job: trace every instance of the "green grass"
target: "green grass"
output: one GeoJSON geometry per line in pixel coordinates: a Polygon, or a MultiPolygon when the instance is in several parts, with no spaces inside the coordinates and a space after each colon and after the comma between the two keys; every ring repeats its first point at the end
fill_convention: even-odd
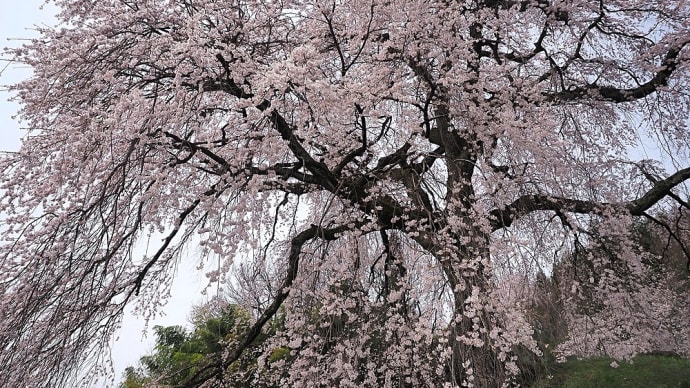
{"type": "Polygon", "coordinates": [[[690,361],[672,357],[655,355],[640,355],[633,359],[632,364],[621,360],[617,369],[610,366],[612,359],[606,358],[579,360],[573,360],[557,366],[553,372],[550,379],[546,377],[540,380],[533,388],[540,388],[555,387],[562,388],[659,388],[663,387],[690,388],[690,361]]]}

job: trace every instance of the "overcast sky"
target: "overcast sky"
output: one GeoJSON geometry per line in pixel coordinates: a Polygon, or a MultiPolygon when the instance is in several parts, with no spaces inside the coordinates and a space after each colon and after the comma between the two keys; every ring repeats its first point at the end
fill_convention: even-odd
{"type": "MultiPolygon", "coordinates": [[[[173,285],[172,295],[164,311],[165,315],[150,322],[147,338],[143,338],[144,323],[142,319],[129,314],[125,317],[118,341],[114,345],[112,353],[117,383],[125,367],[136,364],[139,358],[151,349],[154,340],[151,328],[155,325],[188,325],[187,317],[193,303],[202,303],[206,298],[201,294],[203,275],[194,272],[195,262],[180,265],[180,274],[173,285]]],[[[22,40],[38,36],[32,27],[38,25],[55,25],[54,16],[56,8],[48,6],[41,10],[42,0],[2,0],[2,12],[0,12],[0,47],[17,46],[22,44],[22,40]]],[[[10,96],[6,90],[6,85],[12,84],[30,76],[32,72],[25,66],[7,61],[8,57],[2,53],[0,64],[0,151],[13,151],[19,148],[23,132],[20,124],[12,118],[20,107],[17,103],[7,101],[10,96]]],[[[94,388],[112,384],[94,383],[94,388]]]]}
{"type": "MultiPolygon", "coordinates": [[[[52,7],[42,10],[38,10],[42,1],[38,0],[3,0],[3,9],[0,13],[0,47],[15,47],[21,45],[23,40],[37,36],[34,26],[40,24],[54,24],[55,20],[52,16],[55,11],[52,7]]],[[[29,69],[16,63],[7,62],[7,56],[2,54],[0,64],[0,150],[9,151],[19,149],[19,140],[22,134],[18,123],[11,119],[19,108],[17,104],[8,102],[9,95],[6,91],[5,86],[27,77],[31,74],[29,69]]]]}

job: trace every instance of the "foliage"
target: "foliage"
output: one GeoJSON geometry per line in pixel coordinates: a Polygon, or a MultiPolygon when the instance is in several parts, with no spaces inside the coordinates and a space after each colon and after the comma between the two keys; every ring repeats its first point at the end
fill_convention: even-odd
{"type": "MultiPolygon", "coordinates": [[[[19,152],[0,159],[3,222],[0,250],[0,364],[13,366],[0,375],[0,386],[64,386],[87,365],[97,365],[127,306],[137,303],[145,317],[153,315],[167,295],[177,265],[190,245],[200,247],[199,266],[213,283],[228,277],[237,301],[252,316],[246,328],[223,348],[223,355],[203,367],[209,376],[221,376],[245,356],[256,360],[258,378],[288,386],[306,383],[323,386],[499,386],[520,380],[520,356],[540,353],[525,315],[524,300],[507,297],[508,279],[530,283],[541,269],[549,273],[555,257],[584,248],[616,255],[574,255],[574,268],[592,268],[596,293],[613,304],[629,303],[617,290],[637,273],[645,257],[632,244],[631,227],[639,217],[654,218],[662,229],[672,222],[653,215],[676,204],[688,208],[685,183],[690,177],[687,136],[689,107],[690,11],[687,2],[636,0],[405,0],[377,1],[57,0],[63,27],[39,29],[43,36],[5,54],[33,68],[33,77],[13,87],[24,107],[20,115],[30,129],[19,152]],[[282,309],[281,325],[262,353],[251,350],[282,309]],[[648,142],[663,153],[645,161],[629,150],[648,142]],[[290,357],[267,363],[276,348],[290,348],[290,357]],[[669,172],[661,163],[670,156],[669,172]]],[[[638,278],[635,301],[649,309],[668,295],[638,278]]],[[[603,337],[631,340],[621,350],[632,354],[647,345],[601,321],[603,337]]],[[[573,283],[575,295],[591,292],[583,283],[573,283]]],[[[193,343],[201,349],[212,346],[200,335],[193,343]]]]}
{"type": "Polygon", "coordinates": [[[125,369],[123,376],[125,379],[119,386],[119,388],[142,388],[152,383],[152,379],[146,375],[143,371],[137,368],[130,366],[125,369]]]}
{"type": "Polygon", "coordinates": [[[551,376],[545,377],[533,386],[537,388],[555,387],[570,388],[606,388],[629,387],[674,387],[679,388],[690,387],[690,360],[658,355],[640,355],[628,362],[617,362],[609,358],[599,358],[579,360],[571,360],[560,366],[551,376]]]}
{"type": "MultiPolygon", "coordinates": [[[[200,307],[195,308],[192,319],[193,325],[191,332],[180,326],[155,327],[156,343],[152,353],[141,358],[139,368],[130,367],[125,370],[125,381],[119,386],[125,388],[144,387],[151,383],[157,386],[174,387],[183,386],[187,387],[198,386],[212,379],[216,379],[218,384],[230,384],[222,382],[238,378],[232,374],[214,375],[215,371],[206,367],[221,359],[225,346],[247,331],[250,316],[239,306],[224,303],[212,302],[200,307]]],[[[241,368],[243,373],[249,372],[252,367],[249,363],[238,363],[233,368],[241,368]]],[[[238,381],[231,386],[251,386],[250,381],[238,381]]]]}

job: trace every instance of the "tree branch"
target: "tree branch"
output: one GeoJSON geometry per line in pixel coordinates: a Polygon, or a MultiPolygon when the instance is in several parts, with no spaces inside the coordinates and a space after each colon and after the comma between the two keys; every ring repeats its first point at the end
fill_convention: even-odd
{"type": "Polygon", "coordinates": [[[627,210],[633,216],[642,216],[649,209],[665,197],[671,195],[671,189],[690,178],[690,167],[678,171],[666,179],[657,181],[647,193],[637,199],[628,202],[616,203],[608,203],[542,195],[525,195],[517,199],[510,204],[500,209],[495,209],[490,212],[492,231],[511,226],[513,222],[523,216],[536,211],[557,211],[584,214],[594,214],[604,209],[614,206],[627,210]]]}
{"type": "MultiPolygon", "coordinates": [[[[274,108],[269,114],[270,120],[274,127],[279,133],[282,139],[288,142],[288,147],[296,158],[302,162],[303,166],[319,179],[320,184],[327,190],[332,192],[336,190],[337,184],[337,180],[333,174],[324,163],[316,161],[302,145],[298,139],[294,134],[294,127],[289,124],[274,108]]],[[[228,62],[218,53],[215,58],[221,63],[225,71],[226,79],[222,80],[210,79],[203,82],[202,89],[206,91],[223,91],[240,99],[250,99],[254,97],[254,94],[245,92],[243,88],[237,85],[229,76],[230,71],[228,62]]],[[[264,113],[271,108],[271,102],[268,100],[263,100],[255,107],[264,113]]]]}
{"type": "Polygon", "coordinates": [[[637,216],[641,216],[647,210],[666,196],[672,194],[671,189],[690,178],[690,167],[678,171],[669,177],[663,180],[657,181],[647,193],[641,197],[626,204],[625,205],[632,215],[637,216]]]}
{"type": "MultiPolygon", "coordinates": [[[[204,375],[204,372],[210,369],[216,369],[222,374],[229,366],[240,358],[244,352],[255,340],[259,335],[263,327],[277,312],[282,304],[289,295],[290,288],[297,276],[299,264],[299,260],[303,245],[312,239],[319,238],[328,241],[336,240],[340,234],[353,228],[343,225],[332,228],[324,228],[317,225],[312,225],[308,228],[292,238],[288,259],[288,266],[286,276],[276,294],[273,301],[242,338],[227,358],[208,365],[198,371],[192,379],[193,381],[204,375]]],[[[362,225],[354,225],[354,229],[362,225]]]]}
{"type": "Polygon", "coordinates": [[[649,81],[634,88],[629,88],[625,89],[605,86],[600,86],[595,83],[555,93],[545,93],[546,100],[555,101],[573,101],[583,99],[596,99],[618,103],[628,102],[643,98],[657,91],[658,87],[667,85],[671,76],[679,64],[678,55],[689,42],[685,42],[677,47],[669,49],[662,62],[661,67],[663,69],[656,73],[649,81]]]}

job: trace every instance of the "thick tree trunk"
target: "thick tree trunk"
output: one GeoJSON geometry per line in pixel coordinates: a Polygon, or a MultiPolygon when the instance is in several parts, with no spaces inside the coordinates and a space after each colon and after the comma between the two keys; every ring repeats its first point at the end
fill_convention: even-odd
{"type": "Polygon", "coordinates": [[[455,292],[455,311],[450,334],[449,343],[452,349],[451,378],[457,386],[472,385],[478,387],[490,387],[499,386],[506,378],[505,368],[499,360],[497,349],[492,346],[492,341],[489,335],[495,328],[497,320],[494,312],[487,309],[475,309],[483,305],[483,296],[487,293],[488,283],[486,278],[475,277],[469,281],[465,290],[455,292]],[[474,300],[478,295],[480,300],[474,300]]]}

